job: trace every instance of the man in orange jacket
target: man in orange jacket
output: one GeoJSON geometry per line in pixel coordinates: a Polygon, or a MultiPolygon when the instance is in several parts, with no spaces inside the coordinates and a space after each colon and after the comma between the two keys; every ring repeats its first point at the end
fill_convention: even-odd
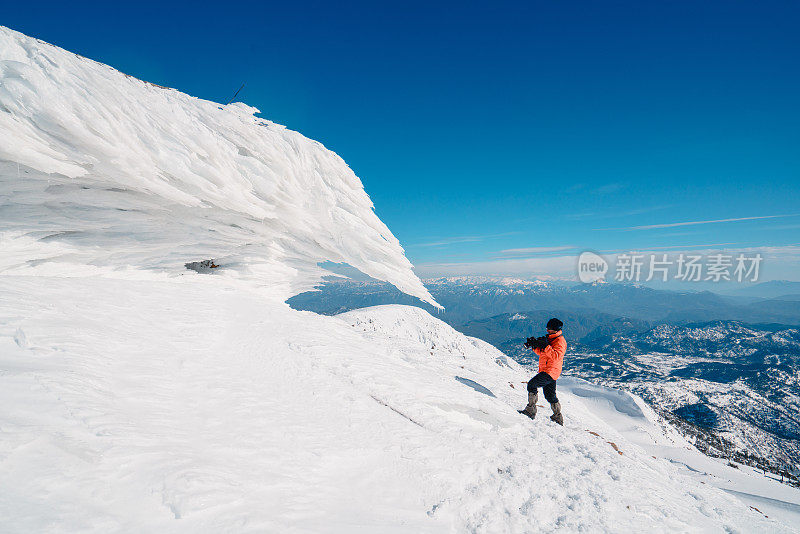
{"type": "Polygon", "coordinates": [[[560,403],[556,395],[556,381],[561,374],[564,356],[567,348],[567,344],[562,334],[563,322],[553,317],[546,323],[547,335],[539,338],[528,338],[524,346],[531,348],[539,357],[539,373],[532,378],[527,384],[528,396],[528,403],[525,409],[518,411],[532,419],[536,416],[538,396],[538,387],[542,388],[546,400],[550,403],[553,414],[550,419],[563,426],[563,417],[560,403]]]}

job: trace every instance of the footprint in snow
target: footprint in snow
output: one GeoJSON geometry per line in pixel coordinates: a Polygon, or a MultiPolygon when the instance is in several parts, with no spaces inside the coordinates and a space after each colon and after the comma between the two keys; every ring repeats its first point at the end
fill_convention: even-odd
{"type": "Polygon", "coordinates": [[[17,328],[13,338],[15,342],[19,347],[26,350],[29,346],[27,338],[24,332],[21,328],[17,328]]]}

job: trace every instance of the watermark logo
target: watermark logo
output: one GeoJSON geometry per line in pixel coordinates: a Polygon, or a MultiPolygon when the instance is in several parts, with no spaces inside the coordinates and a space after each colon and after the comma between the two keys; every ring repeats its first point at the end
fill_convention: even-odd
{"type": "Polygon", "coordinates": [[[680,253],[677,257],[670,257],[666,254],[652,254],[648,255],[638,254],[621,254],[616,257],[616,270],[614,279],[618,281],[646,281],[657,280],[666,282],[668,280],[718,282],[722,281],[757,282],[762,258],[761,254],[746,255],[714,254],[706,256],[680,253]]]}
{"type": "Polygon", "coordinates": [[[592,283],[604,279],[609,267],[608,262],[602,257],[595,253],[588,251],[581,253],[578,259],[578,275],[581,282],[586,283],[592,283]]]}
{"type": "Polygon", "coordinates": [[[762,260],[761,254],[715,254],[705,255],[680,253],[676,255],[662,254],[643,254],[625,253],[608,257],[614,267],[612,276],[609,261],[593,252],[585,251],[578,257],[578,277],[582,283],[591,283],[605,279],[607,275],[620,282],[648,282],[653,280],[665,282],[672,280],[694,282],[719,282],[723,281],[758,282],[762,260]]]}

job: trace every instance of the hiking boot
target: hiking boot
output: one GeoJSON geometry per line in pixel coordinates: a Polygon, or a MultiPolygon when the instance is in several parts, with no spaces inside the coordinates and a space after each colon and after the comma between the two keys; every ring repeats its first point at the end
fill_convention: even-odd
{"type": "Polygon", "coordinates": [[[559,401],[555,403],[551,403],[551,408],[554,414],[550,416],[551,420],[563,426],[564,422],[562,413],[561,412],[561,406],[559,401]]]}
{"type": "Polygon", "coordinates": [[[536,415],[537,409],[536,405],[538,401],[538,390],[534,392],[528,392],[528,405],[522,410],[518,410],[518,412],[527,416],[532,419],[534,419],[536,415]]]}

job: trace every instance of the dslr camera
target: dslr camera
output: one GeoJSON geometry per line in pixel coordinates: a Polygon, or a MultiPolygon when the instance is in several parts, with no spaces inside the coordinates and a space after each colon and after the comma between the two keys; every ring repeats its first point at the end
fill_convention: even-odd
{"type": "Polygon", "coordinates": [[[549,345],[549,339],[545,336],[541,336],[536,338],[532,337],[529,337],[524,344],[524,346],[530,348],[535,349],[539,349],[541,350],[545,348],[549,345]]]}

